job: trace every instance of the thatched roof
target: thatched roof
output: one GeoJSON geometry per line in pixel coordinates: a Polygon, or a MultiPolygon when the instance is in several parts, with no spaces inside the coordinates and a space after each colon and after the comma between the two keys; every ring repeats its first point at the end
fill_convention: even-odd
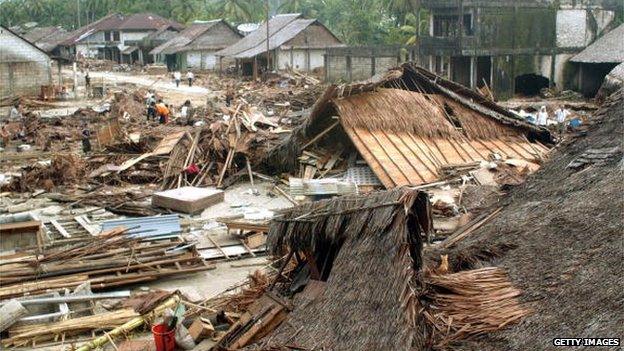
{"type": "Polygon", "coordinates": [[[417,319],[418,303],[413,287],[416,272],[421,268],[421,234],[431,227],[427,195],[422,192],[400,188],[390,191],[374,193],[364,196],[347,196],[305,204],[289,210],[271,223],[267,244],[271,252],[275,254],[291,249],[315,255],[318,265],[330,270],[325,289],[317,298],[304,304],[296,304],[287,321],[263,341],[263,345],[281,345],[292,342],[306,349],[350,350],[409,350],[413,347],[422,346],[423,339],[417,319]],[[331,261],[331,256],[326,254],[337,249],[334,262],[318,261],[324,257],[331,261]]]}
{"type": "Polygon", "coordinates": [[[331,85],[314,105],[308,119],[291,135],[290,139],[269,155],[267,164],[279,161],[283,167],[274,171],[292,171],[297,165],[297,158],[301,152],[298,145],[303,145],[335,123],[337,116],[340,126],[325,136],[325,144],[320,140],[318,145],[335,145],[343,141],[350,141],[386,188],[407,185],[417,185],[438,180],[441,175],[440,167],[488,160],[493,152],[505,158],[515,158],[533,162],[541,161],[548,149],[544,144],[552,140],[547,129],[536,126],[518,118],[510,112],[475,92],[456,83],[447,80],[411,63],[407,63],[385,75],[363,82],[340,86],[331,85]]]}
{"type": "Polygon", "coordinates": [[[624,24],[621,25],[599,38],[597,40],[571,59],[572,62],[587,63],[619,63],[624,62],[624,24]]]}
{"type": "MultiPolygon", "coordinates": [[[[313,25],[319,26],[329,34],[329,37],[333,39],[329,42],[325,42],[318,46],[322,48],[330,46],[342,46],[341,42],[328,29],[315,19],[302,19],[300,14],[281,14],[275,16],[269,20],[269,49],[273,50],[283,45],[313,25]]],[[[216,56],[240,58],[250,58],[267,51],[267,43],[266,22],[257,29],[236,43],[218,52],[216,56]]],[[[314,41],[314,38],[310,38],[310,42],[314,41]]],[[[308,47],[313,47],[309,44],[308,47]]]]}

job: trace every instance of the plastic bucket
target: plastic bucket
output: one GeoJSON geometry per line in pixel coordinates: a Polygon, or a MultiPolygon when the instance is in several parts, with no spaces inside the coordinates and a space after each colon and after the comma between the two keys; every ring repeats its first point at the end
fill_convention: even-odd
{"type": "Polygon", "coordinates": [[[152,326],[152,334],[153,334],[156,347],[156,351],[175,351],[175,329],[168,331],[167,329],[167,325],[163,324],[159,324],[152,326]]]}

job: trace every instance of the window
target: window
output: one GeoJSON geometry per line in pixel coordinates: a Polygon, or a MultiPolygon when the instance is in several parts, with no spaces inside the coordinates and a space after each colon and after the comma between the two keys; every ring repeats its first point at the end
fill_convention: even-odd
{"type": "Polygon", "coordinates": [[[440,37],[452,37],[461,35],[470,36],[474,35],[474,28],[473,17],[471,13],[465,14],[461,17],[462,23],[460,23],[460,16],[456,15],[437,15],[433,16],[433,36],[440,37]],[[460,29],[460,25],[462,25],[461,32],[460,29]]]}
{"type": "Polygon", "coordinates": [[[434,65],[435,63],[434,69],[437,74],[443,77],[447,77],[448,76],[449,66],[449,60],[446,58],[442,56],[435,56],[435,60],[434,65]]]}
{"type": "Polygon", "coordinates": [[[463,19],[463,27],[464,35],[467,36],[472,36],[474,35],[474,31],[473,18],[472,14],[464,14],[463,19]]]}
{"type": "Polygon", "coordinates": [[[453,15],[435,15],[433,18],[433,36],[442,37],[451,37],[456,36],[460,33],[458,32],[459,20],[459,16],[453,15]]]}
{"type": "Polygon", "coordinates": [[[105,32],[104,33],[104,40],[107,42],[111,41],[111,32],[107,31],[105,32]]]}
{"type": "Polygon", "coordinates": [[[120,41],[120,32],[116,31],[118,32],[113,32],[113,40],[116,41],[120,41]]]}

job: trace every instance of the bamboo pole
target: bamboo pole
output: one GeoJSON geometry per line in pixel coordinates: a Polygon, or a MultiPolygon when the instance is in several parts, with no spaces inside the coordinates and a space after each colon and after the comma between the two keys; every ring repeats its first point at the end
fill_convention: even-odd
{"type": "Polygon", "coordinates": [[[180,302],[180,298],[178,295],[174,295],[149,313],[132,319],[121,326],[114,329],[108,333],[95,339],[80,347],[75,351],[89,351],[103,346],[116,337],[121,336],[147,323],[156,316],[160,315],[168,308],[172,308],[180,302]]]}

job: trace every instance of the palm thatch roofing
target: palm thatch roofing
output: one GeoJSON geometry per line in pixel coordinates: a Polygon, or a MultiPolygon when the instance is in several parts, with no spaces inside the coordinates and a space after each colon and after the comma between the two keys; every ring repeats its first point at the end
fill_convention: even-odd
{"type": "Polygon", "coordinates": [[[299,145],[305,145],[317,135],[336,123],[336,117],[341,126],[325,136],[326,144],[334,145],[343,140],[349,141],[387,189],[403,185],[417,185],[438,180],[443,166],[488,160],[491,154],[495,153],[507,158],[516,158],[538,163],[548,151],[546,144],[552,142],[549,131],[520,119],[510,112],[472,90],[438,76],[412,63],[407,63],[382,75],[363,82],[346,85],[331,85],[314,105],[308,119],[282,144],[269,154],[266,163],[272,171],[291,172],[298,166],[297,158],[302,152],[299,145]]]}
{"type": "MultiPolygon", "coordinates": [[[[330,42],[323,43],[322,47],[342,46],[340,40],[336,37],[324,26],[317,19],[302,19],[300,14],[281,14],[275,16],[269,20],[268,24],[269,30],[269,51],[278,48],[292,39],[312,25],[316,25],[320,26],[329,33],[334,40],[330,42]]],[[[246,36],[236,43],[216,53],[217,56],[239,58],[251,58],[267,51],[267,32],[266,23],[261,25],[254,31],[246,36]]]]}
{"type": "Polygon", "coordinates": [[[586,63],[620,63],[624,62],[624,24],[623,23],[598,39],[570,60],[571,62],[586,63]]]}
{"type": "Polygon", "coordinates": [[[223,19],[218,19],[200,23],[195,23],[190,26],[169,40],[153,49],[149,54],[172,54],[180,52],[195,50],[216,50],[223,49],[234,42],[228,37],[215,33],[211,40],[200,43],[198,39],[206,35],[210,35],[210,31],[218,25],[223,24],[231,31],[233,37],[240,38],[240,34],[223,19]]]}
{"type": "Polygon", "coordinates": [[[289,210],[271,223],[267,245],[272,254],[282,254],[288,250],[295,250],[314,256],[322,276],[326,281],[325,287],[318,297],[305,303],[296,303],[287,320],[273,334],[262,341],[263,347],[288,344],[296,334],[296,344],[304,349],[349,350],[405,350],[422,346],[423,339],[418,318],[418,299],[413,287],[416,272],[421,268],[422,235],[431,228],[429,201],[426,193],[404,188],[398,188],[391,191],[377,192],[365,196],[359,195],[347,196],[305,204],[289,210]]]}

